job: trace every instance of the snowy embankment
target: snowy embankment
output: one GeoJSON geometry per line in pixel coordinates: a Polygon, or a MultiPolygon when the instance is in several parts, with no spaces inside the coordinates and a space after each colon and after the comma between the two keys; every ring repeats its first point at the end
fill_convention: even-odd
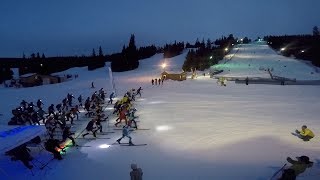
{"type": "MultiPolygon", "coordinates": [[[[120,130],[108,135],[111,139],[86,140],[80,139],[75,140],[80,144],[91,147],[70,148],[62,161],[55,161],[50,164],[51,169],[45,169],[45,173],[36,169],[36,177],[25,177],[29,172],[19,162],[12,162],[21,167],[13,171],[3,166],[10,176],[16,179],[40,179],[86,179],[90,178],[99,179],[121,180],[129,179],[130,163],[135,162],[144,170],[144,179],[161,180],[196,180],[228,179],[235,180],[267,180],[284,164],[287,156],[293,157],[307,155],[316,164],[297,179],[314,180],[320,172],[319,156],[320,112],[319,86],[285,86],[251,85],[228,83],[226,87],[218,86],[215,81],[207,76],[180,82],[167,81],[161,86],[151,86],[151,78],[158,78],[162,70],[160,65],[163,61],[162,55],[156,55],[148,59],[141,60],[139,68],[130,72],[114,73],[114,78],[119,96],[123,95],[127,89],[142,86],[143,90],[142,97],[137,99],[134,105],[138,110],[140,128],[150,128],[150,130],[139,130],[132,133],[133,142],[138,144],[147,142],[148,146],[128,147],[112,145],[121,135],[120,130]],[[308,125],[317,136],[309,142],[303,142],[290,133],[299,128],[304,124],[308,125]]],[[[91,72],[76,69],[79,75],[77,80],[55,85],[23,89],[0,89],[1,93],[6,92],[6,105],[1,104],[1,108],[10,111],[11,106],[18,104],[22,99],[35,100],[40,97],[47,102],[57,103],[69,92],[89,95],[93,90],[89,88],[92,80],[98,88],[103,87],[110,93],[107,69],[101,69],[91,72]],[[17,93],[17,98],[11,98],[17,93]]],[[[171,59],[167,59],[169,68],[181,68],[186,53],[171,59]]],[[[110,115],[110,129],[104,124],[104,131],[114,131],[113,123],[116,117],[110,115]]],[[[235,75],[248,76],[248,73],[236,69],[235,75]]],[[[252,45],[250,49],[256,48],[258,52],[261,47],[252,45]]],[[[258,70],[256,74],[250,72],[252,76],[260,75],[258,70]]],[[[89,121],[81,116],[80,120],[89,121]]]]}

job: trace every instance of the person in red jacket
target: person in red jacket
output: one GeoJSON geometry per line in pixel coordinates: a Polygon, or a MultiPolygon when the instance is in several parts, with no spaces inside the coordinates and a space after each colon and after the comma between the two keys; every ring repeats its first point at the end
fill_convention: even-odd
{"type": "Polygon", "coordinates": [[[119,116],[119,117],[116,121],[115,126],[117,127],[118,124],[122,122],[122,120],[125,120],[126,126],[128,122],[127,121],[127,116],[126,118],[127,110],[125,106],[124,105],[120,111],[119,116]],[[118,120],[120,121],[117,121],[118,120]]]}

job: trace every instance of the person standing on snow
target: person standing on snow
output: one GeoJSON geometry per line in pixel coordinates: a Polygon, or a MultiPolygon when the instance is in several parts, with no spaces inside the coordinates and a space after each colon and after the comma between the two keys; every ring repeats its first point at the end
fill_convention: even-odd
{"type": "Polygon", "coordinates": [[[158,85],[160,85],[161,81],[160,77],[158,80],[158,85]]]}
{"type": "Polygon", "coordinates": [[[151,82],[152,84],[153,86],[154,84],[154,80],[153,78],[151,82]]]}
{"type": "Polygon", "coordinates": [[[130,132],[128,131],[130,131],[127,125],[125,126],[123,126],[122,133],[122,137],[117,140],[118,143],[121,144],[120,142],[124,137],[128,137],[129,139],[129,145],[135,145],[132,143],[132,139],[130,135],[129,137],[130,132]]]}
{"type": "Polygon", "coordinates": [[[143,174],[142,169],[137,167],[137,164],[131,164],[131,167],[132,171],[130,172],[130,176],[131,180],[142,180],[142,176],[143,174]]]}

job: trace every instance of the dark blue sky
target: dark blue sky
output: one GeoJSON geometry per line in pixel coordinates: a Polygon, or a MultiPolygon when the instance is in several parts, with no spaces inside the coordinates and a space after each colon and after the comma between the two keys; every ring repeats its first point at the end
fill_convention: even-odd
{"type": "Polygon", "coordinates": [[[153,43],[159,45],[176,40],[195,41],[197,37],[200,39],[215,38],[232,33],[236,36],[248,36],[252,38],[269,34],[311,34],[313,25],[320,26],[320,0],[46,0],[0,0],[0,57],[8,57],[21,56],[23,51],[27,56],[32,52],[44,52],[47,56],[64,55],[75,55],[90,54],[93,48],[97,48],[100,44],[106,53],[120,51],[123,44],[127,43],[131,33],[135,33],[137,45],[148,45],[153,43]]]}

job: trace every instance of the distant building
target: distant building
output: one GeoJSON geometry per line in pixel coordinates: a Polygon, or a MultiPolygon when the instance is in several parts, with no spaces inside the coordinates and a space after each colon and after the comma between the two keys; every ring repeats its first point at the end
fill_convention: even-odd
{"type": "Polygon", "coordinates": [[[28,87],[37,86],[48,84],[53,84],[62,82],[62,79],[60,77],[56,76],[47,75],[33,74],[28,74],[20,76],[19,83],[20,84],[24,87],[28,87]]]}
{"type": "Polygon", "coordinates": [[[186,76],[187,76],[186,72],[184,72],[177,74],[169,73],[165,71],[162,73],[161,74],[161,78],[166,80],[169,79],[173,80],[180,81],[186,80],[186,76]]]}

